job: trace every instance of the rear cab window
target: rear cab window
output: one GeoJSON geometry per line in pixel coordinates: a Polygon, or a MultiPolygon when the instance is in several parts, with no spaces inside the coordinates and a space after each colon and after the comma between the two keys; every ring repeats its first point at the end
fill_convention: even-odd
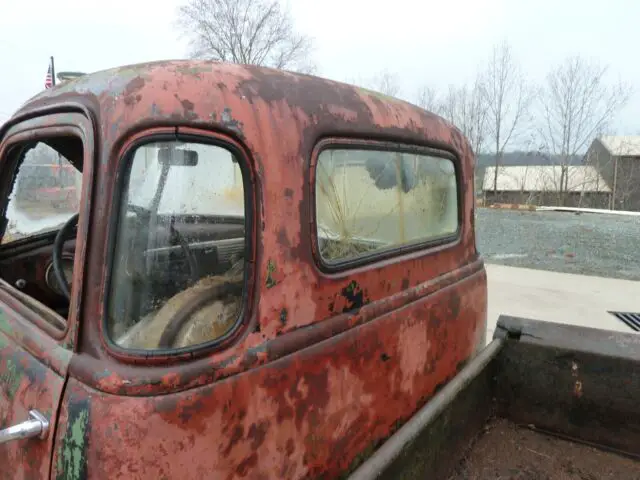
{"type": "Polygon", "coordinates": [[[106,320],[106,329],[111,341],[120,348],[146,351],[188,348],[213,342],[222,338],[234,327],[240,318],[245,281],[244,255],[247,244],[245,232],[245,196],[243,172],[234,153],[224,146],[190,141],[175,141],[155,141],[137,146],[130,156],[121,184],[117,231],[113,255],[106,320]]]}
{"type": "Polygon", "coordinates": [[[459,227],[459,193],[454,158],[444,152],[429,152],[411,153],[399,150],[352,146],[330,146],[321,149],[316,162],[315,185],[316,232],[320,259],[323,264],[330,267],[391,253],[395,250],[419,245],[440,243],[456,239],[459,227]]]}

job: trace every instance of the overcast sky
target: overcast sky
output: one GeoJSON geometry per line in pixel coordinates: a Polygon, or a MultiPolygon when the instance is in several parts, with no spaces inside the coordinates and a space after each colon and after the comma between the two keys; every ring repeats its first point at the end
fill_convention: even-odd
{"type": "MultiPolygon", "coordinates": [[[[611,80],[621,78],[632,84],[637,91],[629,105],[620,115],[616,127],[618,133],[640,134],[640,65],[635,34],[640,16],[640,1],[636,0],[451,0],[399,0],[380,2],[360,0],[288,0],[298,27],[315,38],[319,75],[339,80],[371,77],[383,68],[399,75],[403,98],[412,99],[420,86],[426,84],[442,90],[449,85],[471,80],[478,66],[485,62],[494,43],[507,38],[530,80],[541,81],[549,68],[567,55],[578,53],[609,65],[611,80]]],[[[50,56],[54,54],[57,71],[72,70],[90,72],[120,65],[154,60],[186,57],[185,41],[180,40],[172,23],[181,0],[83,0],[0,0],[0,124],[25,101],[42,90],[50,56]]]]}

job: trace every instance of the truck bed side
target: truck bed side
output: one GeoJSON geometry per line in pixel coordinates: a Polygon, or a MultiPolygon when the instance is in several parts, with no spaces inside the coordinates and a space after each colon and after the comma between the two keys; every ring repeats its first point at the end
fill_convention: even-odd
{"type": "MultiPolygon", "coordinates": [[[[506,433],[503,441],[513,441],[518,433],[509,434],[516,427],[561,438],[587,450],[592,447],[613,452],[609,457],[603,454],[601,462],[616,463],[618,478],[640,478],[640,335],[628,334],[504,316],[499,319],[493,341],[429,402],[351,475],[351,479],[390,478],[422,478],[441,479],[448,478],[458,470],[463,459],[473,456],[470,447],[491,427],[496,425],[506,433]]],[[[570,444],[559,442],[557,448],[570,444]]],[[[546,461],[538,455],[536,462],[546,461]]]]}

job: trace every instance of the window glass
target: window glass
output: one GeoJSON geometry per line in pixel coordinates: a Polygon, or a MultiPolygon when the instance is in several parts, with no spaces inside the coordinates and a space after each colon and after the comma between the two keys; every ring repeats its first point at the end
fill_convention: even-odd
{"type": "Polygon", "coordinates": [[[25,237],[57,230],[77,211],[79,197],[81,193],[82,174],[63,156],[45,143],[39,142],[32,145],[23,147],[18,162],[18,167],[9,199],[6,215],[8,222],[1,244],[5,244],[25,237]]]}
{"type": "Polygon", "coordinates": [[[188,347],[215,340],[228,332],[237,321],[241,308],[244,283],[245,213],[242,173],[236,160],[228,150],[218,146],[194,143],[176,142],[146,144],[135,151],[124,181],[111,280],[111,291],[107,312],[108,332],[114,342],[123,348],[152,350],[188,347]]]}
{"type": "Polygon", "coordinates": [[[346,149],[325,149],[319,155],[316,172],[316,209],[317,231],[320,253],[325,262],[334,262],[356,258],[375,251],[417,242],[439,239],[456,233],[458,226],[458,198],[454,163],[449,159],[434,156],[385,151],[346,149]]]}

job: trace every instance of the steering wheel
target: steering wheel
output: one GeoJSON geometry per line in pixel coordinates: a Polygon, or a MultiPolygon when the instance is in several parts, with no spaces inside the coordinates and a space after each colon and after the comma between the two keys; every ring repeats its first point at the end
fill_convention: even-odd
{"type": "Polygon", "coordinates": [[[69,283],[64,274],[62,262],[62,251],[65,240],[72,238],[73,228],[77,226],[79,215],[79,213],[75,213],[71,218],[69,218],[58,232],[55,238],[53,246],[52,261],[55,277],[64,296],[70,301],[70,292],[69,283]]]}
{"type": "MultiPolygon", "coordinates": [[[[52,261],[55,277],[64,296],[70,301],[70,292],[69,283],[64,274],[62,262],[62,250],[65,241],[72,237],[72,229],[77,226],[79,214],[78,212],[68,219],[56,235],[53,246],[52,261]]],[[[169,226],[171,240],[177,240],[187,259],[191,278],[194,283],[199,280],[198,269],[195,258],[185,239],[173,225],[169,226]]],[[[134,213],[141,213],[139,210],[134,213]]]]}
{"type": "MultiPolygon", "coordinates": [[[[198,266],[194,255],[183,235],[171,224],[167,228],[169,231],[169,241],[173,244],[174,242],[179,244],[187,261],[189,270],[190,277],[193,283],[196,283],[199,279],[198,266]]],[[[139,217],[148,217],[151,213],[145,208],[130,204],[127,207],[130,211],[134,213],[139,217]]]]}

